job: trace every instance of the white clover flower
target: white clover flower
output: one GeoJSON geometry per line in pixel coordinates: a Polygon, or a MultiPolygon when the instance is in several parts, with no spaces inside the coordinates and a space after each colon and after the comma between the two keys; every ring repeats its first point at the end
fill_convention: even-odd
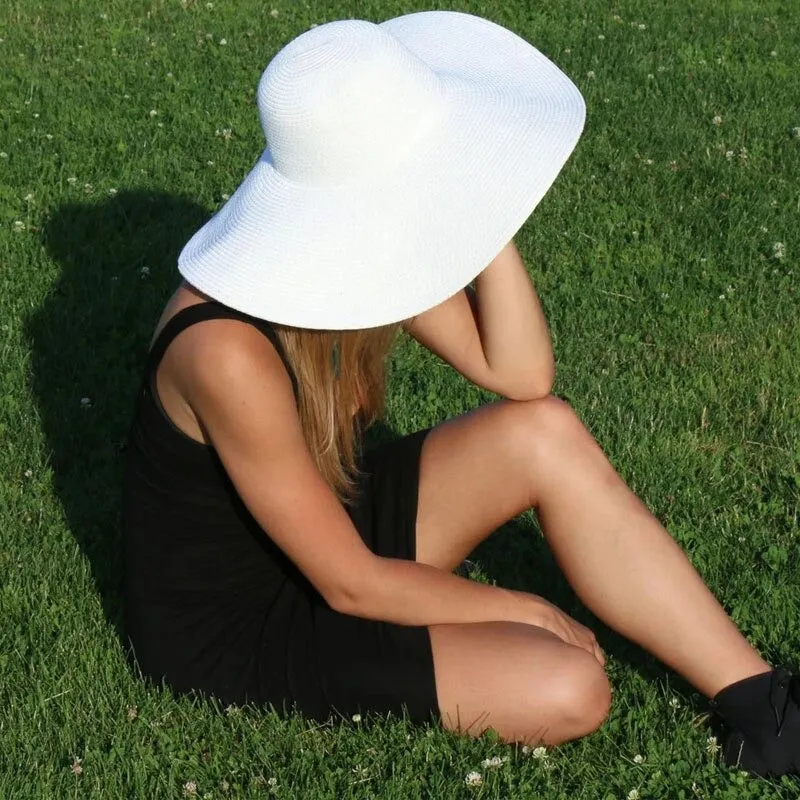
{"type": "Polygon", "coordinates": [[[663,292],[665,293],[661,293],[661,298],[663,299],[667,299],[670,297],[669,293],[663,292]]]}
{"type": "Polygon", "coordinates": [[[93,185],[90,183],[85,183],[84,185],[84,189],[85,193],[89,194],[93,192],[93,185]]]}
{"type": "Polygon", "coordinates": [[[192,796],[196,795],[197,789],[197,785],[195,781],[191,780],[185,783],[183,788],[185,796],[192,796]]]}
{"type": "Polygon", "coordinates": [[[627,796],[628,800],[639,800],[640,796],[639,791],[636,789],[632,789],[628,794],[627,796]]]}
{"type": "MultiPolygon", "coordinates": [[[[674,709],[676,709],[680,707],[680,702],[678,698],[676,697],[672,697],[669,702],[669,706],[674,709]]],[[[702,262],[706,259],[701,259],[702,262]]]]}
{"type": "Polygon", "coordinates": [[[706,749],[709,754],[713,755],[718,752],[721,748],[717,741],[716,736],[709,736],[707,739],[707,744],[706,749]]]}
{"type": "Polygon", "coordinates": [[[226,46],[227,44],[227,40],[224,38],[223,38],[219,40],[219,45],[222,46],[226,46]]]}
{"type": "Polygon", "coordinates": [[[653,159],[649,158],[646,159],[645,158],[643,163],[647,165],[651,165],[654,163],[653,159]]]}
{"type": "Polygon", "coordinates": [[[150,268],[147,266],[142,266],[140,269],[140,275],[142,279],[147,279],[150,275],[150,268]]]}
{"type": "Polygon", "coordinates": [[[276,787],[278,783],[277,778],[273,777],[271,777],[267,780],[267,784],[271,787],[276,787]]]}
{"type": "Polygon", "coordinates": [[[158,112],[156,109],[151,109],[149,113],[149,115],[152,119],[153,118],[156,116],[157,116],[158,112]]]}
{"type": "Polygon", "coordinates": [[[636,754],[633,759],[634,763],[638,764],[642,764],[645,760],[645,758],[640,754],[636,754]]]}
{"type": "Polygon", "coordinates": [[[229,200],[230,196],[229,194],[225,193],[224,192],[221,196],[222,200],[225,201],[229,200]]]}
{"type": "Polygon", "coordinates": [[[108,189],[108,194],[113,197],[117,195],[118,194],[118,190],[117,189],[112,187],[108,189]]]}
{"type": "Polygon", "coordinates": [[[34,197],[33,193],[29,193],[22,199],[27,202],[31,202],[34,198],[34,197]]]}
{"type": "Polygon", "coordinates": [[[92,402],[91,398],[87,397],[82,397],[80,401],[80,405],[84,408],[88,408],[92,406],[92,402]]]}
{"type": "Polygon", "coordinates": [[[274,8],[270,10],[270,14],[273,18],[277,18],[279,15],[279,13],[278,9],[274,8]]]}
{"type": "Polygon", "coordinates": [[[649,80],[653,80],[655,77],[653,73],[648,73],[647,75],[647,79],[649,80]]]}
{"type": "Polygon", "coordinates": [[[73,762],[71,766],[71,770],[73,774],[77,776],[82,774],[83,770],[82,763],[82,758],[78,757],[75,757],[73,762]]]}
{"type": "Polygon", "coordinates": [[[773,257],[777,259],[783,259],[785,256],[786,250],[784,242],[777,242],[773,244],[773,257]]]}
{"type": "Polygon", "coordinates": [[[740,159],[743,160],[747,160],[748,155],[748,151],[745,147],[741,147],[739,154],[740,159]]]}
{"type": "Polygon", "coordinates": [[[796,126],[791,129],[791,133],[794,138],[796,138],[800,139],[800,126],[796,126]]]}
{"type": "Polygon", "coordinates": [[[0,158],[5,159],[9,158],[8,157],[8,155],[6,152],[2,151],[0,151],[0,158]]]}
{"type": "Polygon", "coordinates": [[[605,40],[605,35],[601,34],[599,34],[597,38],[602,41],[603,40],[605,40]]]}
{"type": "Polygon", "coordinates": [[[67,178],[67,183],[71,185],[75,185],[77,182],[77,177],[73,176],[71,176],[67,178]]]}
{"type": "Polygon", "coordinates": [[[768,233],[768,229],[766,226],[762,225],[759,230],[763,233],[768,233]]]}
{"type": "Polygon", "coordinates": [[[659,65],[657,68],[657,72],[664,72],[666,68],[664,65],[659,65]]]}
{"type": "Polygon", "coordinates": [[[13,223],[13,229],[18,232],[25,230],[25,224],[22,220],[18,220],[13,223]]]}
{"type": "Polygon", "coordinates": [[[495,756],[490,758],[484,759],[482,762],[482,767],[487,768],[496,768],[502,766],[507,760],[508,757],[495,756]]]}
{"type": "Polygon", "coordinates": [[[27,478],[31,478],[33,474],[33,471],[29,468],[25,470],[24,475],[27,478]]]}
{"type": "Polygon", "coordinates": [[[713,124],[718,126],[722,124],[723,123],[723,119],[721,115],[715,115],[712,120],[713,124]]]}
{"type": "Polygon", "coordinates": [[[570,55],[572,51],[571,52],[571,48],[565,48],[562,52],[566,55],[570,55]]]}
{"type": "Polygon", "coordinates": [[[362,720],[361,714],[356,713],[352,715],[352,721],[356,723],[360,723],[362,720]]]}
{"type": "Polygon", "coordinates": [[[138,716],[138,709],[135,705],[127,709],[126,715],[129,720],[135,720],[138,716]]]}
{"type": "Polygon", "coordinates": [[[466,775],[465,780],[466,785],[476,787],[482,785],[483,781],[481,774],[475,771],[472,771],[466,775]]]}
{"type": "Polygon", "coordinates": [[[105,20],[104,21],[108,19],[108,17],[107,13],[101,13],[99,16],[101,20],[105,20]]]}
{"type": "Polygon", "coordinates": [[[725,294],[722,294],[718,296],[720,300],[724,300],[726,299],[726,295],[725,294]]]}
{"type": "Polygon", "coordinates": [[[734,151],[730,150],[727,150],[725,154],[726,159],[731,160],[734,156],[734,151]]]}
{"type": "Polygon", "coordinates": [[[214,8],[213,2],[207,2],[206,4],[206,8],[210,10],[214,8]]]}
{"type": "Polygon", "coordinates": [[[533,758],[541,760],[546,759],[548,755],[546,747],[542,746],[538,746],[533,750],[531,754],[533,758]]]}
{"type": "Polygon", "coordinates": [[[646,28],[646,24],[644,23],[639,23],[638,28],[640,30],[645,30],[646,28]]]}
{"type": "Polygon", "coordinates": [[[211,167],[214,166],[214,162],[213,160],[209,160],[205,163],[207,163],[207,166],[211,167]]]}
{"type": "Polygon", "coordinates": [[[595,77],[595,72],[592,70],[591,70],[587,72],[587,78],[592,79],[596,78],[595,77]]]}
{"type": "Polygon", "coordinates": [[[770,56],[772,57],[776,57],[778,55],[777,52],[778,51],[773,50],[770,52],[770,56]]]}

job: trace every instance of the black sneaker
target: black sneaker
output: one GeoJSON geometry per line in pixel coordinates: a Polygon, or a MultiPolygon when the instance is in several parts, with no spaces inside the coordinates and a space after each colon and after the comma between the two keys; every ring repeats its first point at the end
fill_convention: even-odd
{"type": "Polygon", "coordinates": [[[766,707],[757,712],[761,717],[761,721],[754,721],[751,729],[745,731],[732,720],[741,715],[741,709],[727,703],[726,688],[710,701],[711,707],[731,726],[722,746],[722,759],[730,766],[739,768],[761,777],[777,777],[785,775],[800,776],[800,675],[794,675],[786,666],[772,670],[768,693],[765,699],[771,712],[766,714],[766,707]]]}

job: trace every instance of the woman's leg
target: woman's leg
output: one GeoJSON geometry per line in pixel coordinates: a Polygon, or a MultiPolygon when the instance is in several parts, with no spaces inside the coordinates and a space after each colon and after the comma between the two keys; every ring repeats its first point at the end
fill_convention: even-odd
{"type": "Polygon", "coordinates": [[[433,651],[439,707],[444,727],[476,737],[491,726],[504,741],[554,745],[589,734],[599,727],[607,716],[611,700],[611,691],[605,672],[593,656],[580,648],[567,644],[550,632],[535,626],[512,622],[483,623],[433,626],[429,627],[433,651]]]}
{"type": "Polygon", "coordinates": [[[561,569],[583,603],[610,627],[654,654],[709,697],[736,680],[768,671],[770,667],[747,642],[703,582],[680,547],[622,481],[571,408],[553,396],[530,402],[500,401],[439,425],[427,435],[421,455],[417,535],[417,560],[451,570],[501,524],[528,508],[536,507],[545,537],[561,569]]]}

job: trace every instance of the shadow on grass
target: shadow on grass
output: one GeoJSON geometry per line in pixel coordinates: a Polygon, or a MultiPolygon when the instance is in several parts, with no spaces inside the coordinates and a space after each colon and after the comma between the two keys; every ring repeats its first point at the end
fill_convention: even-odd
{"type": "Polygon", "coordinates": [[[121,547],[119,516],[123,453],[136,395],[152,331],[164,304],[178,283],[176,267],[178,253],[190,236],[209,216],[207,209],[179,196],[133,190],[103,201],[62,205],[44,225],[43,240],[49,254],[60,267],[60,275],[50,295],[25,323],[32,354],[32,384],[50,453],[55,488],[72,533],[89,562],[106,615],[122,639],[121,574],[121,547]]]}

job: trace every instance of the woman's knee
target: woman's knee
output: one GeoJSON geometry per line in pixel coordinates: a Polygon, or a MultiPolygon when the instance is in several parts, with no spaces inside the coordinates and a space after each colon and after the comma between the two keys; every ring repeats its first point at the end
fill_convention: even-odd
{"type": "Polygon", "coordinates": [[[611,687],[603,667],[589,654],[582,651],[573,656],[570,661],[553,681],[552,692],[552,700],[558,707],[559,714],[564,721],[565,740],[576,738],[590,734],[600,728],[607,718],[610,710],[612,699],[611,687]]]}
{"type": "Polygon", "coordinates": [[[504,410],[507,416],[507,437],[511,448],[522,448],[521,456],[536,468],[543,468],[562,452],[566,441],[578,441],[584,438],[587,432],[580,419],[568,403],[552,395],[528,401],[508,401],[504,410]]]}

